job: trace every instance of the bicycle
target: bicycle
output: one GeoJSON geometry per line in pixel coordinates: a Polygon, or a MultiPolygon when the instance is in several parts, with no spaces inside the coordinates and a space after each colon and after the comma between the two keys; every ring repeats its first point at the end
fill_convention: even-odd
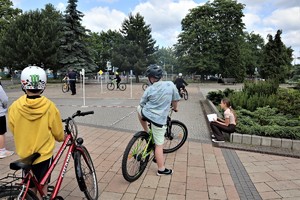
{"type": "MultiPolygon", "coordinates": [[[[112,79],[114,80],[111,80],[111,82],[107,83],[107,89],[111,91],[114,90],[117,84],[116,79],[112,79]]],[[[124,83],[120,82],[119,85],[119,89],[122,91],[126,90],[126,83],[124,83]]]]}
{"type": "Polygon", "coordinates": [[[180,93],[183,99],[184,98],[186,100],[188,100],[188,90],[187,92],[186,88],[180,88],[180,93]]]}
{"type": "Polygon", "coordinates": [[[60,148],[56,154],[51,165],[42,180],[39,183],[31,170],[32,164],[40,155],[39,153],[35,153],[25,158],[10,163],[10,169],[16,171],[13,173],[8,175],[0,180],[0,199],[17,199],[38,200],[37,196],[33,191],[29,189],[30,185],[30,182],[33,182],[37,191],[44,200],[51,200],[64,199],[60,196],[57,196],[67,169],[71,156],[73,157],[76,177],[80,190],[84,193],[87,199],[92,200],[98,199],[98,186],[96,174],[91,157],[85,146],[83,146],[83,139],[79,137],[77,139],[78,133],[76,124],[74,120],[75,117],[88,115],[94,113],[94,111],[81,112],[80,109],[69,118],[63,120],[65,123],[65,132],[66,136],[64,141],[60,148]],[[68,149],[65,157],[58,177],[55,182],[55,186],[48,186],[48,192],[44,194],[43,188],[59,161],[62,155],[66,149],[68,149]],[[17,171],[21,169],[25,171],[26,176],[18,176],[17,171]]]}
{"type": "MultiPolygon", "coordinates": [[[[128,181],[128,182],[132,182],[138,179],[143,173],[147,166],[148,162],[154,158],[154,152],[155,146],[153,138],[153,134],[151,128],[151,123],[149,123],[149,132],[141,131],[135,133],[133,137],[129,142],[124,152],[122,160],[122,172],[124,179],[128,181]],[[149,156],[153,153],[152,157],[149,156]]],[[[177,120],[172,120],[171,118],[173,110],[171,110],[167,119],[167,129],[165,135],[165,139],[163,151],[165,153],[171,153],[177,150],[182,147],[186,140],[188,136],[188,131],[186,126],[181,122],[177,120]]]]}
{"type": "Polygon", "coordinates": [[[65,78],[61,81],[63,81],[62,88],[62,92],[65,93],[69,91],[70,90],[70,86],[68,78],[65,78]]]}

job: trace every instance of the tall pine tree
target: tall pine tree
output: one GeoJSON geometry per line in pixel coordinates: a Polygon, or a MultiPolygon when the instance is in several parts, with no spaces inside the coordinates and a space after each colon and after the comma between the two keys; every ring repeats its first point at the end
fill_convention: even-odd
{"type": "Polygon", "coordinates": [[[278,80],[282,82],[287,78],[292,65],[291,64],[293,57],[292,59],[292,54],[293,50],[289,47],[287,48],[281,39],[282,30],[278,30],[273,39],[273,36],[269,34],[268,37],[268,42],[265,46],[263,50],[263,65],[261,66],[260,73],[261,77],[265,79],[274,79],[278,80]]]}
{"type": "Polygon", "coordinates": [[[138,83],[138,75],[143,73],[148,65],[154,63],[154,54],[157,50],[157,47],[154,47],[156,41],[152,38],[150,25],[145,25],[144,17],[137,13],[135,16],[130,13],[128,19],[125,19],[122,25],[122,27],[120,31],[124,39],[118,45],[114,47],[114,51],[112,53],[112,64],[118,67],[123,70],[134,70],[138,83]]]}
{"type": "Polygon", "coordinates": [[[63,36],[61,40],[60,53],[60,62],[65,70],[70,69],[70,68],[79,71],[84,68],[86,72],[91,72],[96,70],[96,65],[93,60],[88,48],[86,40],[89,35],[87,34],[88,30],[84,28],[81,24],[82,17],[84,16],[83,13],[77,10],[77,0],[68,0],[68,5],[65,12],[65,19],[63,27],[63,36]]]}

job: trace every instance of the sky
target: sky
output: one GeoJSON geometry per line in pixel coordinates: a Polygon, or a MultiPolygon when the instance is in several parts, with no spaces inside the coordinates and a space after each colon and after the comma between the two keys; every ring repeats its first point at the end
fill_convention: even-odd
{"type": "MultiPolygon", "coordinates": [[[[205,0],[78,0],[77,9],[83,13],[82,25],[86,28],[94,32],[98,32],[110,30],[120,30],[122,22],[127,19],[130,13],[135,14],[138,12],[144,17],[145,23],[151,27],[152,31],[152,37],[156,40],[156,44],[160,47],[170,47],[176,43],[178,34],[181,32],[181,21],[188,13],[190,9],[200,6],[209,1],[205,0]]],[[[291,47],[294,51],[294,63],[300,63],[300,0],[237,0],[237,2],[245,5],[243,21],[245,23],[246,31],[261,35],[266,40],[268,34],[275,35],[278,29],[282,29],[282,40],[287,47],[291,47]]],[[[64,12],[67,5],[68,0],[12,0],[14,7],[20,8],[24,11],[34,10],[44,8],[46,4],[50,3],[54,5],[56,9],[64,12]]]]}

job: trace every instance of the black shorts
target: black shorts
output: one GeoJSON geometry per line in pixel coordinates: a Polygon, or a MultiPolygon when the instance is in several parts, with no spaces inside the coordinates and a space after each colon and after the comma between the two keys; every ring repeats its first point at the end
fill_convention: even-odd
{"type": "MultiPolygon", "coordinates": [[[[38,181],[39,182],[41,182],[42,179],[46,173],[52,162],[53,158],[49,158],[51,159],[46,160],[32,166],[32,168],[33,174],[34,174],[38,181]]],[[[31,188],[35,186],[33,182],[31,182],[30,185],[31,188]]],[[[50,176],[47,182],[46,180],[46,183],[49,183],[50,181],[50,176]]]]}
{"type": "Polygon", "coordinates": [[[0,135],[4,135],[7,131],[6,118],[5,114],[4,116],[1,116],[0,119],[0,135]]]}

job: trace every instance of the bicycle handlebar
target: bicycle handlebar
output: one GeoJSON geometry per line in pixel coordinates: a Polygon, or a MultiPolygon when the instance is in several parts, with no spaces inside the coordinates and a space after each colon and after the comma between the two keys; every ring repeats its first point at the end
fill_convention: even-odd
{"type": "MultiPolygon", "coordinates": [[[[77,110],[72,116],[71,118],[74,118],[78,116],[83,116],[87,115],[94,114],[94,111],[90,111],[82,112],[81,110],[77,110]]],[[[63,121],[61,122],[65,122],[69,119],[70,119],[70,117],[66,119],[61,120],[63,121]]]]}

